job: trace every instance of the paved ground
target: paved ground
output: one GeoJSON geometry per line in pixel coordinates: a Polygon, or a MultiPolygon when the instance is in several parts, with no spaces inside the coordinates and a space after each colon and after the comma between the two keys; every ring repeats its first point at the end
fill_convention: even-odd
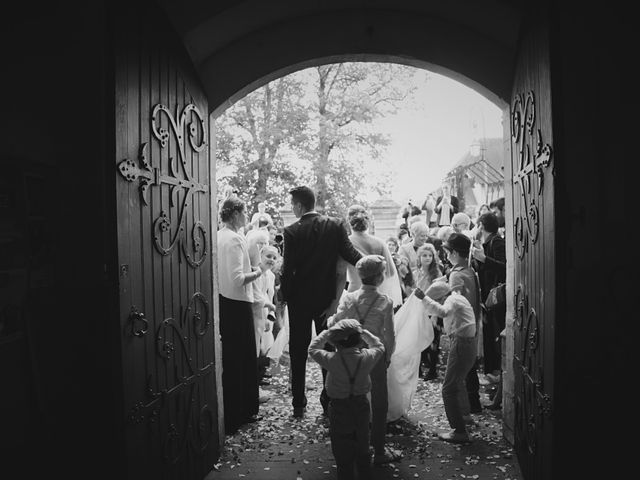
{"type": "MultiPolygon", "coordinates": [[[[319,366],[310,360],[307,371],[307,384],[314,390],[308,392],[309,402],[304,419],[292,418],[291,397],[289,391],[289,370],[284,356],[278,371],[271,380],[271,385],[262,388],[272,396],[271,400],[261,406],[262,421],[244,427],[234,435],[226,437],[224,449],[220,461],[206,480],[249,479],[308,480],[337,478],[330,446],[328,425],[321,414],[322,410],[318,400],[322,378],[319,366]]],[[[500,411],[487,411],[473,416],[477,423],[472,429],[473,443],[466,445],[455,445],[440,441],[437,437],[438,432],[449,430],[440,396],[442,369],[439,380],[426,382],[420,378],[412,409],[407,419],[403,419],[387,436],[387,444],[403,453],[402,459],[385,467],[374,467],[372,480],[385,479],[522,479],[516,457],[510,445],[502,437],[500,411]]],[[[484,402],[488,402],[488,387],[481,387],[484,402]]]]}

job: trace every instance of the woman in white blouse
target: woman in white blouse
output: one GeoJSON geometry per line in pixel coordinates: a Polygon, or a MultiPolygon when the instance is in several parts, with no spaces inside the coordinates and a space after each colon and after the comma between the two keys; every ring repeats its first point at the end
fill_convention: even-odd
{"type": "Polygon", "coordinates": [[[223,201],[220,211],[220,219],[223,225],[217,233],[220,316],[220,329],[222,344],[222,375],[225,427],[226,434],[234,433],[241,425],[259,420],[259,393],[253,316],[252,312],[253,292],[252,283],[262,275],[262,270],[258,267],[252,269],[246,239],[241,232],[247,222],[245,205],[237,196],[231,196],[223,201]]]}

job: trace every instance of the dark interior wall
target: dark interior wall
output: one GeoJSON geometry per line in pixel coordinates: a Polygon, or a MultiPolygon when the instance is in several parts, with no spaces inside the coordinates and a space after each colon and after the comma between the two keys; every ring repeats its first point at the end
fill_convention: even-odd
{"type": "Polygon", "coordinates": [[[553,12],[552,54],[554,87],[553,93],[556,184],[558,301],[556,379],[562,394],[555,399],[556,411],[557,443],[564,453],[558,457],[573,478],[595,478],[598,473],[614,479],[615,473],[631,471],[633,458],[622,440],[629,428],[626,416],[635,414],[634,397],[628,388],[637,374],[630,369],[637,360],[632,358],[633,323],[637,323],[637,294],[633,292],[631,279],[637,242],[631,233],[635,218],[631,213],[631,180],[629,160],[636,149],[637,133],[631,131],[635,114],[630,105],[630,96],[637,89],[632,71],[633,62],[631,14],[620,10],[583,7],[579,10],[557,7],[553,12]]]}
{"type": "MultiPolygon", "coordinates": [[[[5,207],[0,209],[0,222],[3,241],[0,269],[10,267],[23,273],[24,282],[11,282],[13,290],[10,297],[1,289],[3,306],[14,302],[22,310],[14,330],[23,332],[25,343],[4,361],[0,371],[4,378],[15,378],[13,367],[22,369],[23,387],[3,389],[3,401],[11,408],[0,413],[1,417],[12,417],[15,429],[2,439],[22,478],[30,478],[37,473],[59,471],[72,477],[97,458],[105,456],[100,447],[113,444],[114,418],[110,340],[114,334],[110,327],[117,324],[117,316],[113,316],[113,290],[107,270],[115,243],[111,228],[113,211],[104,193],[114,189],[105,183],[105,166],[114,149],[109,135],[113,114],[109,104],[109,96],[107,16],[100,2],[70,3],[37,9],[29,3],[14,17],[5,19],[2,39],[3,79],[0,166],[5,207]]],[[[110,464],[103,461],[100,468],[108,471],[110,464]]]]}
{"type": "MultiPolygon", "coordinates": [[[[457,23],[437,17],[410,11],[366,9],[342,9],[335,11],[321,11],[298,17],[283,19],[250,31],[210,52],[202,59],[198,58],[199,52],[193,52],[194,61],[200,73],[209,101],[210,110],[216,114],[254,89],[274,79],[300,69],[319,64],[344,61],[389,61],[427,68],[452,78],[478,91],[496,103],[508,102],[515,51],[508,46],[457,23]],[[242,58],[242,68],[227,68],[238,58],[242,58]]],[[[219,42],[217,29],[213,29],[188,37],[187,41],[205,50],[210,43],[219,42]]],[[[246,18],[237,18],[238,29],[242,30],[242,24],[250,21],[246,18]]]]}

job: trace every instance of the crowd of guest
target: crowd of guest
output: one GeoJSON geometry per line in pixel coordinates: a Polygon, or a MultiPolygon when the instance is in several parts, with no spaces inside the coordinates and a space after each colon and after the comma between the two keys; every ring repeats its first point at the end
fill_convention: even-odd
{"type": "MultiPolygon", "coordinates": [[[[401,210],[402,223],[398,226],[398,233],[387,238],[387,243],[397,268],[404,299],[417,288],[426,291],[435,278],[427,277],[429,281],[418,282],[418,278],[426,279],[418,262],[419,255],[424,253],[424,245],[432,245],[438,267],[449,282],[453,266],[446,246],[454,233],[458,243],[463,242],[459,234],[469,239],[469,248],[461,248],[471,276],[477,276],[477,287],[472,285],[465,290],[473,305],[476,292],[480,299],[477,316],[480,320],[479,326],[481,342],[478,351],[478,361],[473,364],[469,378],[469,399],[472,413],[481,411],[481,407],[477,393],[477,382],[484,385],[495,384],[499,386],[491,394],[492,403],[487,408],[501,408],[501,373],[502,353],[501,339],[504,335],[506,308],[504,302],[487,309],[486,300],[492,289],[506,282],[505,223],[505,202],[503,197],[477,206],[474,218],[459,210],[459,201],[445,184],[442,189],[442,195],[437,198],[430,194],[419,208],[411,202],[401,210]],[[480,364],[483,373],[477,381],[472,378],[480,364]]],[[[440,350],[440,337],[442,330],[442,318],[437,317],[436,332],[433,343],[423,352],[420,373],[425,380],[437,379],[436,369],[440,350]]]]}
{"type": "MultiPolygon", "coordinates": [[[[366,434],[375,450],[374,463],[382,464],[398,459],[383,446],[388,400],[395,393],[387,390],[387,369],[394,360],[395,336],[400,332],[393,315],[406,314],[405,307],[416,300],[429,315],[417,315],[416,322],[426,322],[433,329],[413,373],[427,381],[438,380],[442,336],[446,334],[457,353],[449,353],[441,388],[445,409],[452,431],[439,435],[442,440],[459,443],[470,441],[466,427],[471,420],[470,414],[482,411],[478,384],[500,384],[502,357],[500,337],[505,334],[505,304],[487,306],[491,290],[505,282],[504,198],[479,207],[474,218],[459,210],[460,203],[445,184],[440,196],[429,195],[420,207],[410,204],[403,210],[403,221],[396,234],[384,240],[372,234],[371,216],[363,205],[352,205],[342,218],[330,218],[315,211],[315,193],[305,186],[291,190],[291,205],[298,220],[288,227],[276,226],[263,201],[257,204],[249,222],[247,207],[234,191],[224,195],[219,204],[218,259],[222,372],[225,430],[229,435],[245,424],[261,420],[258,407],[270,398],[260,387],[270,385],[270,370],[288,348],[291,359],[290,380],[294,418],[304,416],[306,404],[305,369],[308,354],[322,364],[323,386],[320,398],[324,414],[344,430],[344,415],[352,408],[361,409],[363,404],[342,395],[344,387],[334,383],[338,377],[351,374],[347,362],[342,370],[335,351],[357,353],[381,344],[384,354],[377,368],[374,361],[367,370],[372,377],[360,386],[370,392],[374,417],[366,434]],[[365,343],[352,341],[351,337],[366,338],[365,343]],[[362,337],[364,328],[372,337],[362,337]],[[324,340],[319,346],[317,336],[324,340]]],[[[337,461],[361,461],[363,444],[354,445],[352,454],[345,455],[344,444],[349,435],[362,434],[362,424],[352,424],[353,431],[331,436],[337,461]]],[[[500,408],[501,393],[497,390],[487,408],[500,408]]]]}

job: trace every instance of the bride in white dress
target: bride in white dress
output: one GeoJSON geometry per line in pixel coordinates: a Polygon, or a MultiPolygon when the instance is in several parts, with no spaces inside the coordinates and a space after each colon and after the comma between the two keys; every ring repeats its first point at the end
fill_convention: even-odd
{"type": "MultiPolygon", "coordinates": [[[[364,206],[354,205],[348,209],[348,221],[352,231],[349,237],[355,248],[364,255],[373,254],[382,255],[386,261],[387,269],[383,283],[378,287],[378,291],[390,297],[396,307],[400,307],[394,315],[394,329],[396,337],[396,346],[387,373],[388,395],[388,408],[387,421],[397,420],[409,411],[417,386],[420,358],[421,352],[432,343],[434,336],[432,320],[426,312],[423,302],[412,294],[403,303],[397,269],[386,242],[368,233],[369,225],[369,216],[364,206]]],[[[338,283],[343,293],[355,291],[361,287],[360,279],[355,268],[343,259],[339,259],[338,275],[346,270],[347,289],[343,289],[344,281],[338,283]]]]}
{"type": "MultiPolygon", "coordinates": [[[[364,207],[360,205],[352,205],[348,211],[348,221],[353,233],[348,237],[356,249],[363,255],[377,254],[383,256],[386,262],[386,269],[383,283],[378,287],[378,291],[386,295],[391,298],[395,307],[402,305],[402,296],[396,267],[386,242],[368,232],[370,219],[368,213],[364,207]]],[[[354,266],[345,262],[346,266],[348,286],[347,291],[352,292],[361,288],[361,281],[354,266]]]]}

